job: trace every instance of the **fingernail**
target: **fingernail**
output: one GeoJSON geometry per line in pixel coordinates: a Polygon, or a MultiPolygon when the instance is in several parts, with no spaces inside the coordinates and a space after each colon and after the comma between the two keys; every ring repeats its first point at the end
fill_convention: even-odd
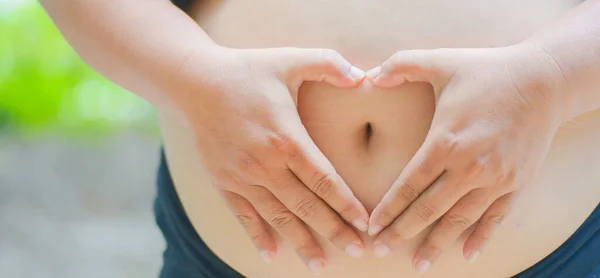
{"type": "Polygon", "coordinates": [[[382,69],[381,66],[378,66],[368,71],[366,74],[367,77],[372,78],[377,76],[381,73],[382,69]]]}
{"type": "Polygon", "coordinates": [[[387,256],[390,252],[391,251],[390,248],[383,244],[377,244],[374,246],[374,250],[375,256],[381,258],[387,256]]]}
{"type": "Polygon", "coordinates": [[[430,268],[431,264],[431,262],[427,260],[419,260],[416,265],[416,269],[419,274],[423,274],[430,268]]]}
{"type": "Polygon", "coordinates": [[[364,78],[365,74],[365,72],[361,70],[354,66],[351,66],[350,70],[350,74],[354,79],[359,80],[364,78]]]}
{"type": "Polygon", "coordinates": [[[264,251],[260,251],[260,253],[264,261],[268,263],[272,261],[273,257],[272,253],[270,251],[262,250],[264,251]]]}
{"type": "Polygon", "coordinates": [[[308,262],[308,266],[311,271],[315,274],[319,274],[319,271],[324,267],[324,263],[322,259],[313,259],[308,262]]]}
{"type": "Polygon", "coordinates": [[[370,227],[369,225],[368,231],[368,235],[371,236],[375,235],[381,231],[382,229],[382,227],[378,225],[371,225],[370,227]]]}
{"type": "Polygon", "coordinates": [[[477,259],[480,254],[480,252],[478,251],[473,251],[469,253],[467,260],[471,263],[472,263],[477,259]]]}
{"type": "Polygon", "coordinates": [[[363,253],[363,248],[360,247],[360,245],[353,243],[346,246],[345,251],[347,254],[354,258],[358,258],[362,257],[363,253]]]}
{"type": "Polygon", "coordinates": [[[360,218],[355,220],[352,223],[357,229],[363,232],[367,231],[368,227],[368,224],[366,220],[360,218]]]}

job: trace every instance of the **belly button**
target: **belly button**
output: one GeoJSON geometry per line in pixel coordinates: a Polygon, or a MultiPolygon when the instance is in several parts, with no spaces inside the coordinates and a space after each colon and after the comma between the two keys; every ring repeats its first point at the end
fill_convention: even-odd
{"type": "Polygon", "coordinates": [[[372,134],[373,132],[371,123],[367,123],[365,128],[366,140],[367,145],[368,145],[370,140],[372,136],[372,134]]]}

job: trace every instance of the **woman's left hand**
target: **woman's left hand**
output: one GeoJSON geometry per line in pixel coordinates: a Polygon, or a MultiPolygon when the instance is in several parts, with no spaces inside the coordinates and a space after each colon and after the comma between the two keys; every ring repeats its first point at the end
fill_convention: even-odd
{"type": "Polygon", "coordinates": [[[405,240],[414,237],[435,222],[434,227],[424,240],[413,258],[413,264],[417,271],[423,272],[464,232],[474,224],[474,229],[464,244],[463,254],[470,262],[477,257],[508,212],[514,199],[522,188],[532,181],[546,156],[553,138],[563,119],[562,96],[566,84],[560,70],[546,53],[533,45],[523,44],[498,48],[414,50],[398,52],[380,66],[366,73],[373,86],[384,87],[397,86],[405,82],[426,82],[431,84],[435,93],[436,107],[430,129],[423,144],[372,213],[369,225],[369,235],[379,234],[374,241],[376,255],[383,256],[405,240]]]}

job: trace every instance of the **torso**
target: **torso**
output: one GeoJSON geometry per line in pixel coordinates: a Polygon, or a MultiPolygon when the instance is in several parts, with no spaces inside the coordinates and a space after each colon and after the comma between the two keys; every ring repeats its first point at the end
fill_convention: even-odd
{"type": "MultiPolygon", "coordinates": [[[[371,68],[398,50],[419,48],[504,46],[519,42],[579,3],[572,0],[445,1],[441,0],[412,1],[406,0],[321,0],[233,1],[211,1],[191,13],[218,44],[236,48],[255,48],[285,46],[331,48],[337,50],[351,62],[364,69],[371,68]]],[[[579,226],[599,202],[600,190],[600,172],[596,169],[600,162],[600,111],[578,117],[561,128],[554,140],[549,154],[536,180],[522,191],[513,211],[476,264],[468,264],[461,255],[462,239],[440,258],[425,277],[509,277],[536,263],[564,242],[579,226]]],[[[386,90],[373,89],[366,86],[355,89],[340,89],[317,83],[310,83],[300,88],[298,109],[305,125],[315,142],[330,160],[361,201],[372,210],[425,138],[434,110],[433,95],[428,86],[413,84],[386,90]],[[373,126],[373,136],[367,147],[364,141],[364,128],[368,122],[373,126]]],[[[198,159],[190,132],[167,114],[159,113],[160,121],[168,162],[174,182],[187,214],[200,236],[217,255],[233,268],[247,277],[310,277],[309,272],[289,247],[281,248],[275,261],[267,265],[262,260],[241,227],[210,184],[198,159]]],[[[419,277],[411,268],[411,258],[422,237],[418,237],[383,259],[375,258],[369,248],[362,259],[353,259],[324,242],[329,264],[320,277],[419,277]]],[[[363,234],[368,248],[372,240],[363,234]]]]}

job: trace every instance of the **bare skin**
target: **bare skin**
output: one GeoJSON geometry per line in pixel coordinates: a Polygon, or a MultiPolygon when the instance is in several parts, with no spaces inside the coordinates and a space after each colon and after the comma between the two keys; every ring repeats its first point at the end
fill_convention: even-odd
{"type": "MultiPolygon", "coordinates": [[[[411,277],[402,261],[407,259],[406,254],[415,252],[418,241],[410,240],[389,255],[393,260],[372,261],[369,257],[355,263],[343,263],[343,259],[330,246],[334,246],[351,255],[361,256],[363,247],[370,248],[359,241],[371,240],[361,234],[362,240],[342,219],[362,230],[366,230],[367,212],[375,208],[398,174],[393,172],[406,166],[425,138],[429,129],[427,118],[430,111],[433,119],[431,130],[443,126],[427,105],[429,97],[417,94],[427,92],[427,88],[416,83],[431,83],[435,89],[451,84],[453,67],[430,63],[428,59],[409,61],[411,70],[422,68],[432,69],[449,80],[440,81],[428,75],[422,75],[401,70],[406,63],[395,64],[392,68],[400,78],[392,78],[394,82],[378,82],[378,78],[373,74],[365,81],[361,76],[361,71],[353,70],[350,60],[359,68],[367,68],[386,61],[384,55],[397,45],[403,46],[395,49],[433,48],[436,43],[425,43],[426,39],[417,37],[405,26],[398,25],[393,32],[377,30],[375,34],[388,34],[386,39],[371,35],[382,40],[360,50],[355,46],[367,40],[358,41],[354,44],[335,43],[331,38],[338,38],[340,42],[353,40],[339,32],[327,33],[334,31],[337,22],[347,22],[345,16],[352,17],[355,3],[346,2],[346,13],[336,22],[329,22],[319,28],[315,18],[302,27],[287,25],[302,31],[294,33],[295,38],[275,35],[278,30],[276,25],[266,26],[251,34],[235,33],[234,28],[229,32],[231,37],[221,30],[227,30],[227,22],[218,28],[212,28],[209,33],[216,41],[212,40],[192,21],[165,1],[158,1],[139,3],[112,0],[102,2],[80,1],[43,1],[44,5],[62,31],[82,57],[98,70],[116,82],[152,102],[159,108],[168,159],[173,171],[176,185],[188,213],[195,227],[215,252],[235,268],[252,277],[276,277],[295,274],[305,276],[289,258],[289,250],[297,251],[305,265],[312,269],[325,271],[332,277],[357,275],[361,278],[376,267],[382,267],[384,276],[396,271],[411,277]],[[386,131],[386,127],[380,128],[382,122],[392,126],[399,124],[390,120],[380,121],[376,117],[382,116],[388,104],[402,105],[408,104],[407,108],[415,108],[416,123],[407,125],[402,130],[414,130],[414,137],[400,141],[399,146],[386,148],[400,154],[395,160],[364,156],[382,165],[379,171],[361,170],[362,175],[352,174],[350,169],[356,169],[357,162],[353,167],[351,160],[344,160],[335,144],[346,144],[343,137],[329,142],[324,136],[327,132],[314,120],[325,114],[331,117],[321,117],[325,121],[338,117],[333,114],[320,110],[319,105],[326,105],[329,97],[340,91],[355,92],[369,92],[380,96],[358,102],[352,113],[338,114],[341,118],[364,125],[365,119],[370,118],[375,132],[386,131]],[[254,241],[240,239],[241,226],[236,228],[227,224],[235,217],[221,213],[225,204],[229,205],[254,241]],[[255,263],[255,257],[246,251],[248,242],[253,242],[267,260],[276,259],[269,267],[255,263]],[[385,87],[391,87],[387,91],[407,92],[403,101],[387,101],[397,96],[383,96],[376,92],[387,92],[385,87]],[[239,132],[238,128],[245,118],[231,115],[245,115],[249,123],[245,132],[239,132]],[[212,192],[226,197],[222,203],[210,198],[212,192]],[[279,242],[280,235],[293,245],[290,249],[279,242]],[[316,183],[312,180],[313,176],[326,178],[327,183],[316,183]],[[214,133],[222,136],[220,140],[211,140],[205,135],[214,133]],[[290,44],[310,48],[306,49],[278,47],[290,44]],[[227,243],[212,235],[218,231],[220,238],[227,238],[227,243]],[[297,96],[300,115],[294,109],[297,96]],[[201,184],[212,184],[212,191],[205,188],[201,184]],[[265,142],[269,142],[265,151],[259,151],[265,142]],[[242,262],[228,250],[235,250],[242,262]],[[323,269],[329,259],[331,269],[323,269]],[[408,82],[416,84],[403,84],[405,79],[418,82],[408,82]],[[342,59],[332,48],[344,54],[342,59]],[[261,174],[262,169],[268,169],[268,175],[261,174]],[[328,190],[323,190],[319,184],[326,184],[328,190]],[[211,211],[211,215],[201,215],[203,211],[211,211]],[[331,84],[327,86],[315,81],[324,81],[331,84]],[[230,167],[232,161],[241,161],[234,166],[230,167]],[[248,138],[247,134],[258,134],[258,136],[248,138]],[[292,219],[289,221],[273,221],[277,219],[292,219]],[[332,36],[322,36],[318,34],[335,34],[332,36]],[[310,228],[315,231],[314,235],[309,234],[310,228]],[[277,248],[277,257],[273,258],[275,249],[277,248]],[[372,187],[363,186],[368,181],[372,187]],[[369,107],[376,107],[370,114],[369,107]],[[190,156],[191,150],[198,152],[190,156]],[[144,32],[150,28],[154,32],[144,32]],[[379,102],[380,106],[370,106],[379,102]],[[232,67],[224,69],[222,65],[232,67]],[[411,80],[411,76],[420,76],[411,80]],[[278,185],[292,186],[284,188],[278,185]],[[374,51],[374,46],[381,51],[374,51]],[[299,86],[304,83],[304,90],[299,86]],[[146,8],[139,9],[140,4],[146,8]],[[353,77],[352,72],[359,73],[353,77]],[[404,37],[398,34],[404,32],[404,37]],[[75,10],[80,12],[66,12],[75,10]],[[219,219],[216,223],[212,219],[219,219]],[[226,143],[233,140],[237,142],[226,143]]],[[[535,202],[533,197],[545,191],[537,183],[529,186],[529,193],[522,193],[520,204],[516,201],[515,209],[520,217],[498,232],[498,244],[489,248],[488,260],[482,259],[475,267],[467,267],[451,256],[435,260],[442,250],[450,252],[451,244],[456,238],[456,231],[438,239],[439,246],[424,244],[425,252],[419,251],[410,264],[419,270],[423,269],[421,261],[436,262],[437,270],[429,273],[434,276],[443,273],[450,277],[479,277],[475,275],[507,274],[523,268],[541,258],[571,233],[584,218],[596,199],[578,200],[577,217],[560,218],[562,230],[554,230],[555,234],[548,234],[545,240],[540,237],[540,242],[527,245],[521,236],[533,234],[533,227],[516,229],[520,220],[529,223],[539,216],[533,208],[548,208],[535,202]],[[504,250],[500,247],[501,243],[511,243],[530,247],[530,253],[520,262],[510,259],[502,260],[504,265],[494,266],[492,262],[497,262],[504,250]]],[[[552,103],[563,101],[569,105],[560,110],[563,117],[558,122],[598,109],[598,98],[595,90],[599,84],[580,77],[597,75],[600,65],[594,53],[585,55],[586,51],[573,51],[572,41],[578,41],[582,50],[597,49],[598,45],[597,38],[593,35],[598,23],[590,11],[597,12],[598,1],[588,1],[588,7],[563,22],[531,37],[529,42],[551,51],[546,50],[559,65],[574,93],[565,98],[552,96],[552,103]],[[569,40],[560,39],[570,34],[569,40]],[[572,30],[584,30],[579,33],[572,30]]],[[[548,117],[548,126],[538,133],[528,130],[534,136],[544,139],[540,145],[530,151],[536,153],[538,162],[529,173],[535,173],[535,167],[542,168],[541,173],[549,173],[546,169],[560,160],[544,159],[544,148],[549,157],[558,156],[567,157],[560,150],[572,145],[574,139],[555,140],[559,144],[552,149],[549,142],[553,130],[559,138],[561,133],[556,133],[559,125],[554,123],[554,117],[548,117]]],[[[465,54],[467,58],[462,60],[450,55],[444,61],[454,61],[459,69],[472,70],[469,63],[474,57],[500,61],[499,56],[503,56],[508,48],[499,48],[494,50],[452,50],[450,54],[465,54]],[[489,53],[480,57],[477,53],[489,53]]],[[[460,93],[437,93],[435,100],[439,106],[435,110],[435,115],[442,113],[449,114],[449,108],[466,100],[460,93]]],[[[521,77],[538,76],[545,79],[556,77],[556,72],[544,61],[542,66],[524,68],[533,72],[522,72],[517,75],[517,80],[521,77]]],[[[353,21],[363,24],[349,24],[355,31],[352,36],[359,40],[370,35],[359,26],[377,25],[377,21],[367,20],[357,13],[353,21]]],[[[536,118],[552,110],[555,106],[536,105],[535,113],[529,114],[530,124],[534,124],[536,118]]],[[[480,203],[462,211],[470,213],[493,207],[495,202],[480,202],[482,199],[474,198],[480,203]]],[[[439,201],[450,207],[462,195],[451,198],[442,194],[430,202],[439,201]],[[441,201],[440,196],[446,196],[441,201]]],[[[376,213],[371,216],[371,227],[386,226],[395,219],[393,215],[380,224],[376,213]]],[[[580,188],[578,197],[593,195],[595,191],[585,182],[580,188]]],[[[369,146],[370,152],[385,144],[376,140],[395,137],[389,136],[374,137],[369,146]]],[[[506,137],[502,138],[503,133],[490,133],[488,137],[498,138],[492,141],[500,145],[508,143],[506,137]]],[[[451,126],[454,121],[469,120],[468,116],[457,114],[444,120],[451,126]]],[[[497,187],[494,193],[478,195],[479,197],[502,196],[498,193],[516,182],[497,187]]],[[[462,81],[458,84],[472,91],[478,91],[475,86],[489,85],[462,81]]],[[[560,194],[564,188],[558,185],[546,187],[545,192],[560,194]]],[[[348,94],[345,101],[340,98],[337,103],[341,108],[343,102],[361,99],[357,94],[348,94]]],[[[462,252],[467,258],[474,250],[481,250],[483,241],[462,252]]],[[[408,226],[416,233],[427,224],[428,220],[408,226]]],[[[454,166],[460,174],[470,169],[468,162],[454,166]]],[[[549,92],[562,92],[564,81],[550,87],[549,92]]],[[[464,196],[484,185],[477,184],[464,188],[464,196]]],[[[591,140],[597,136],[591,132],[579,134],[578,138],[591,140]]],[[[474,175],[475,180],[496,179],[495,175],[474,175]]],[[[506,84],[500,79],[493,88],[503,92],[506,84]]],[[[500,213],[494,213],[490,219],[496,219],[510,206],[500,206],[500,213]]],[[[231,24],[243,22],[244,17],[229,17],[231,24]]],[[[553,227],[541,218],[536,224],[546,228],[553,227]]],[[[519,44],[521,40],[507,39],[500,44],[519,44]]],[[[373,5],[369,11],[383,11],[385,6],[373,5]]],[[[339,124],[339,134],[345,133],[345,128],[353,125],[339,124]]],[[[412,164],[420,165],[418,160],[428,156],[416,155],[412,164]]],[[[278,12],[301,11],[294,8],[284,7],[278,12]]],[[[509,156],[502,161],[518,161],[519,156],[509,156]]],[[[403,1],[388,5],[398,5],[395,10],[402,10],[403,1]]],[[[477,144],[465,144],[466,149],[482,146],[477,144]]],[[[251,8],[244,7],[242,14],[251,14],[251,8]]],[[[531,80],[521,80],[524,87],[528,88],[531,80]]],[[[402,218],[410,217],[412,211],[408,209],[402,218]]],[[[278,5],[271,3],[269,7],[277,12],[278,5]]],[[[328,11],[328,6],[322,6],[318,11],[328,11]]],[[[484,229],[484,234],[490,234],[494,229],[484,229]]],[[[424,193],[429,184],[425,182],[422,188],[424,193]]],[[[396,182],[391,193],[402,183],[396,182]]],[[[567,173],[575,175],[577,171],[570,169],[567,173]]],[[[461,182],[465,175],[455,175],[461,182]]],[[[423,144],[425,154],[430,145],[423,144]]],[[[399,114],[399,120],[410,114],[399,114]]],[[[256,7],[260,10],[261,2],[257,0],[256,7]]],[[[485,105],[498,105],[493,103],[486,103],[481,110],[485,110],[485,105]]],[[[241,3],[231,3],[232,9],[241,3]]],[[[271,16],[265,16],[264,22],[268,22],[271,16]]],[[[392,212],[400,215],[402,209],[392,212]]],[[[490,73],[498,68],[489,67],[490,73]]],[[[560,10],[560,5],[555,5],[556,10],[560,10]]],[[[512,99],[509,94],[503,99],[512,99]]],[[[328,18],[333,15],[329,9],[328,18]]],[[[335,2],[330,2],[331,6],[336,6],[335,2]]],[[[594,124],[593,119],[586,124],[594,124]]],[[[397,203],[387,201],[387,205],[397,203]]],[[[590,172],[581,172],[584,176],[590,172]]],[[[464,244],[464,238],[458,241],[464,244]]],[[[281,2],[282,7],[288,3],[281,2]]],[[[390,134],[398,135],[395,131],[390,134]]]]}

